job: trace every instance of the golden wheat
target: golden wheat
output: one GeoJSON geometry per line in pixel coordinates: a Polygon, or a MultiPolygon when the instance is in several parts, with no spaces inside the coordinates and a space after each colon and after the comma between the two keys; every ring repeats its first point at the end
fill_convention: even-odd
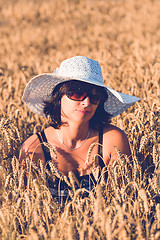
{"type": "MultiPolygon", "coordinates": [[[[123,0],[115,1],[75,0],[45,1],[21,0],[11,1],[0,0],[1,25],[0,52],[1,61],[0,66],[0,184],[0,236],[1,240],[12,239],[78,239],[82,240],[93,239],[151,239],[158,240],[160,236],[160,204],[160,107],[159,103],[160,95],[160,43],[159,12],[160,4],[159,0],[123,0]],[[26,159],[26,164],[29,175],[29,183],[33,190],[24,188],[23,179],[26,172],[21,169],[18,159],[20,145],[32,134],[42,130],[48,125],[49,121],[33,114],[21,100],[24,88],[29,79],[38,74],[45,72],[52,72],[59,65],[61,61],[75,55],[84,55],[99,61],[102,66],[104,81],[110,87],[128,94],[132,94],[140,97],[141,101],[125,112],[112,120],[113,123],[123,129],[127,134],[130,142],[132,154],[132,162],[116,148],[118,157],[109,170],[105,167],[101,173],[97,163],[97,156],[93,157],[94,176],[100,183],[91,191],[85,190],[88,195],[84,197],[84,188],[76,190],[77,179],[71,174],[67,177],[63,177],[53,162],[49,162],[50,170],[40,162],[39,169],[30,159],[26,159]],[[55,176],[65,181],[71,188],[69,198],[64,205],[63,201],[58,203],[52,196],[48,188],[47,181],[48,177],[54,181],[55,176]],[[107,185],[104,177],[106,170],[108,174],[107,185]]],[[[90,148],[86,160],[86,164],[90,159],[92,150],[98,144],[94,143],[90,148]]],[[[51,152],[56,159],[56,151],[50,145],[43,143],[51,152]]]]}

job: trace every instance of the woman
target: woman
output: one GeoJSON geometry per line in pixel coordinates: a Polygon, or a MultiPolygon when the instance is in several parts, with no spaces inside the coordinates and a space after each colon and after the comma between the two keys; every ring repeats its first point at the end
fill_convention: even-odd
{"type": "Polygon", "coordinates": [[[24,92],[22,99],[33,112],[42,116],[47,117],[50,121],[50,127],[46,128],[43,132],[35,134],[28,138],[24,143],[21,150],[20,157],[21,163],[27,156],[38,166],[41,160],[45,166],[50,160],[63,176],[68,176],[68,172],[73,172],[83,187],[82,181],[90,178],[88,176],[92,176],[92,181],[95,185],[95,180],[92,174],[92,160],[95,155],[99,155],[98,164],[102,167],[111,165],[117,159],[116,145],[123,154],[131,155],[129,143],[125,133],[117,127],[110,124],[109,120],[124,111],[135,103],[139,98],[120,93],[104,85],[101,68],[98,62],[83,56],[76,56],[62,62],[59,69],[58,68],[51,74],[42,74],[35,77],[29,81],[24,92]],[[43,146],[42,142],[47,142],[56,149],[57,158],[56,159],[51,151],[47,151],[43,146]],[[90,147],[92,143],[96,143],[88,162],[85,161],[90,147]]]}

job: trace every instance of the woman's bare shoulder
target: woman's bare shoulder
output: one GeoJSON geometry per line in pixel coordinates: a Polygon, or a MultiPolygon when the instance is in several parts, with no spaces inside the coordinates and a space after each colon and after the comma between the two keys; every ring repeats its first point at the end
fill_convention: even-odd
{"type": "Polygon", "coordinates": [[[23,151],[28,152],[26,151],[31,151],[32,149],[36,150],[35,149],[39,143],[39,140],[37,134],[34,134],[32,135],[28,138],[26,140],[23,144],[21,148],[23,151]]]}
{"type": "Polygon", "coordinates": [[[108,125],[108,126],[104,128],[104,138],[103,142],[104,146],[104,151],[106,146],[107,151],[105,155],[110,156],[110,158],[112,158],[116,156],[116,148],[114,147],[118,147],[118,148],[122,154],[127,154],[129,157],[131,154],[131,152],[129,142],[127,136],[125,132],[119,128],[111,124],[108,125]]]}
{"type": "Polygon", "coordinates": [[[39,140],[37,134],[34,134],[30,136],[23,144],[20,150],[19,159],[19,160],[21,163],[27,158],[28,158],[34,162],[37,163],[38,159],[42,159],[43,160],[44,158],[43,151],[39,140]]]}
{"type": "Polygon", "coordinates": [[[108,124],[104,129],[104,131],[103,129],[104,137],[108,137],[106,136],[111,135],[114,137],[115,136],[116,137],[118,137],[122,138],[120,137],[126,138],[127,136],[123,130],[116,126],[111,124],[108,124]]]}

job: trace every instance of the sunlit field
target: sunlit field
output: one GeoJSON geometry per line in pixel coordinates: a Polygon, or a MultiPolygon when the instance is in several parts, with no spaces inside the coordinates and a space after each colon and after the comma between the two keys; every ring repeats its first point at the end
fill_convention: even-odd
{"type": "MultiPolygon", "coordinates": [[[[156,240],[160,239],[160,104],[160,0],[154,0],[31,0],[0,0],[0,239],[5,240],[23,239],[30,240],[62,239],[67,240],[77,239],[81,240],[130,239],[147,239],[156,240]],[[105,84],[121,92],[139,97],[142,99],[125,112],[113,119],[112,123],[124,130],[130,141],[133,162],[130,162],[127,156],[121,154],[117,148],[118,158],[108,173],[109,177],[107,183],[103,180],[106,167],[98,179],[99,168],[94,163],[94,173],[99,183],[94,190],[89,191],[85,197],[83,188],[76,190],[77,179],[71,172],[67,178],[62,177],[52,162],[50,173],[42,164],[38,169],[26,158],[26,163],[29,173],[29,180],[32,190],[24,188],[23,179],[25,172],[20,167],[18,159],[19,151],[22,144],[30,135],[44,129],[49,124],[46,120],[32,113],[24,104],[21,99],[26,84],[33,76],[46,72],[53,72],[60,62],[75,55],[83,55],[96,60],[101,64],[105,84]],[[65,204],[62,199],[53,199],[47,185],[48,176],[53,179],[55,175],[66,181],[72,188],[68,199],[65,204]]],[[[93,146],[90,147],[88,157],[89,157],[93,146]]]]}

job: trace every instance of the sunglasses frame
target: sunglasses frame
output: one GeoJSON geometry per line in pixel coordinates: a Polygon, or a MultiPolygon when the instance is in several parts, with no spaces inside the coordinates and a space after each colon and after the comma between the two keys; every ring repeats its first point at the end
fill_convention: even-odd
{"type": "Polygon", "coordinates": [[[100,101],[102,98],[103,97],[99,95],[101,94],[97,95],[99,94],[94,94],[90,91],[80,90],[79,91],[77,90],[75,91],[71,91],[67,93],[66,94],[68,98],[74,101],[80,101],[78,102],[86,100],[84,99],[88,97],[89,97],[91,104],[97,105],[100,101]],[[78,99],[74,98],[74,94],[76,94],[76,92],[79,96],[79,98],[83,97],[81,98],[83,99],[78,99]],[[95,101],[94,99],[95,96],[95,101]]]}

